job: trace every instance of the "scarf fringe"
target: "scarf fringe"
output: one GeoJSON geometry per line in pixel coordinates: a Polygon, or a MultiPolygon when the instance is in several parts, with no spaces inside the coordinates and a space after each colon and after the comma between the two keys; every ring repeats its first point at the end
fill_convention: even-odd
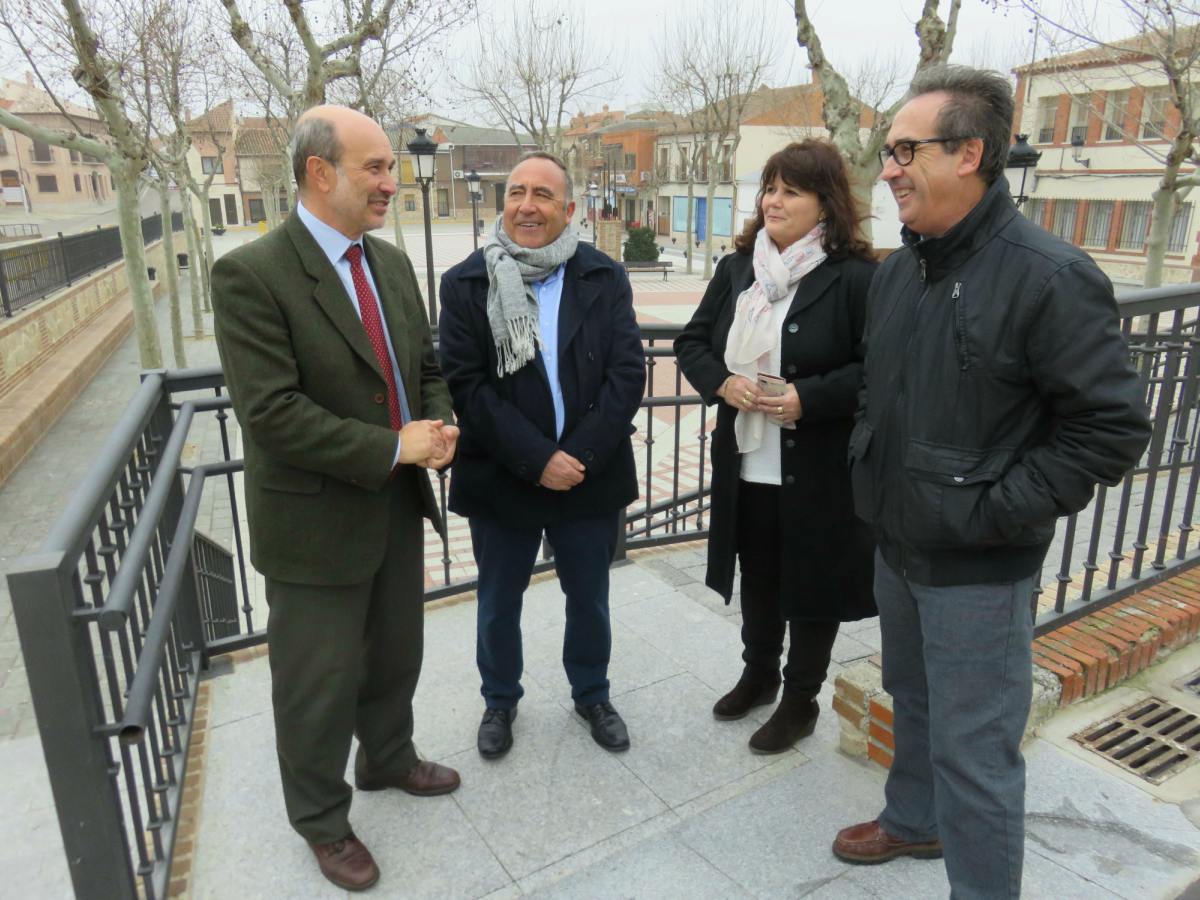
{"type": "Polygon", "coordinates": [[[534,358],[535,342],[540,343],[537,325],[537,319],[532,316],[522,316],[518,318],[506,320],[507,328],[507,335],[497,343],[498,365],[498,373],[500,377],[514,373],[534,358]]]}

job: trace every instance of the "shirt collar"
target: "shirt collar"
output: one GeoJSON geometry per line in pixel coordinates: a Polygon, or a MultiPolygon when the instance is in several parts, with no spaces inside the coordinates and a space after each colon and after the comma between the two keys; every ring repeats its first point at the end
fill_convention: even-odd
{"type": "Polygon", "coordinates": [[[540,280],[533,283],[542,288],[554,285],[562,279],[565,269],[565,263],[558,266],[551,274],[540,280]]]}
{"type": "Polygon", "coordinates": [[[356,244],[362,244],[362,240],[351,240],[339,231],[318,218],[298,200],[296,206],[297,214],[312,236],[329,260],[335,266],[343,257],[350,246],[356,244]]]}

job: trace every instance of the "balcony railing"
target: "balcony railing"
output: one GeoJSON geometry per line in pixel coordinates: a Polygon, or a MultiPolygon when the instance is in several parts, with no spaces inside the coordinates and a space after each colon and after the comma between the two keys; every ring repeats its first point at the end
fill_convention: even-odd
{"type": "MultiPolygon", "coordinates": [[[[74,888],[78,898],[160,898],[166,895],[186,774],[198,678],[210,657],[265,640],[259,577],[251,571],[240,525],[242,463],[234,450],[240,445],[219,369],[150,373],[38,553],[15,562],[8,578],[28,678],[74,888]],[[185,454],[196,446],[219,448],[214,459],[189,460],[185,454]]],[[[1153,436],[1146,454],[1117,487],[1099,489],[1090,508],[1060,522],[1033,604],[1039,634],[1200,562],[1200,542],[1190,539],[1200,475],[1196,457],[1200,422],[1200,348],[1195,334],[1200,288],[1181,286],[1133,293],[1121,300],[1122,324],[1153,420],[1153,436]]],[[[641,328],[650,378],[635,424],[642,497],[625,511],[618,557],[637,548],[706,537],[709,489],[708,450],[713,414],[683,380],[670,347],[679,327],[650,325],[641,328]]],[[[426,569],[428,599],[468,590],[475,584],[471,564],[447,538],[433,545],[426,569]]],[[[438,475],[437,490],[444,512],[449,476],[438,475]]]]}

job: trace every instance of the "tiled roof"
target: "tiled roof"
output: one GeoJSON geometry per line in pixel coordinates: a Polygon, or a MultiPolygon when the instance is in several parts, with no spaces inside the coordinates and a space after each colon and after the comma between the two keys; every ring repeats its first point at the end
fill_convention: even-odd
{"type": "MultiPolygon", "coordinates": [[[[1148,31],[1140,34],[1110,42],[1102,46],[1094,46],[1016,67],[1013,71],[1018,74],[1032,74],[1093,66],[1114,65],[1144,59],[1148,54],[1161,52],[1166,46],[1166,37],[1157,31],[1148,31]]],[[[1195,55],[1200,37],[1200,25],[1191,25],[1178,28],[1174,37],[1175,44],[1187,55],[1195,55]]]]}
{"type": "Polygon", "coordinates": [[[243,127],[238,129],[235,141],[235,155],[240,156],[269,156],[279,154],[282,146],[286,146],[286,139],[280,143],[268,128],[249,128],[243,127]]]}
{"type": "MultiPolygon", "coordinates": [[[[30,113],[62,114],[50,95],[39,88],[20,81],[0,78],[0,97],[10,101],[9,109],[15,114],[30,113]]],[[[70,115],[95,121],[100,121],[97,113],[91,109],[69,101],[60,101],[70,115]]]]}
{"type": "Polygon", "coordinates": [[[227,100],[186,123],[188,131],[195,132],[227,133],[231,131],[234,117],[232,100],[227,100]]]}

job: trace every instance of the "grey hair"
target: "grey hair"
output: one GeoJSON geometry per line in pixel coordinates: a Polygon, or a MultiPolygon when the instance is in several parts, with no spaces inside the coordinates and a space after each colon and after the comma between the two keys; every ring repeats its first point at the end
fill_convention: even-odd
{"type": "Polygon", "coordinates": [[[317,115],[312,115],[302,120],[296,127],[291,144],[291,156],[293,172],[297,186],[303,189],[306,181],[306,164],[309,157],[315,156],[337,166],[340,162],[343,149],[333,124],[328,120],[317,115]]]}
{"type": "MultiPolygon", "coordinates": [[[[989,185],[1003,173],[1011,140],[1014,105],[1012,89],[1007,78],[996,71],[977,69],[968,66],[947,64],[925,68],[914,77],[910,89],[913,97],[936,92],[946,92],[950,98],[939,111],[935,125],[938,137],[962,136],[982,138],[983,150],[978,171],[982,179],[989,185]]],[[[956,152],[959,142],[949,142],[943,145],[947,153],[956,152]]]]}
{"type": "Polygon", "coordinates": [[[565,180],[566,190],[564,201],[564,210],[573,200],[574,196],[573,181],[565,163],[560,157],[547,151],[539,150],[533,150],[522,154],[518,161],[517,165],[531,159],[546,159],[555,164],[562,172],[565,180]]]}

